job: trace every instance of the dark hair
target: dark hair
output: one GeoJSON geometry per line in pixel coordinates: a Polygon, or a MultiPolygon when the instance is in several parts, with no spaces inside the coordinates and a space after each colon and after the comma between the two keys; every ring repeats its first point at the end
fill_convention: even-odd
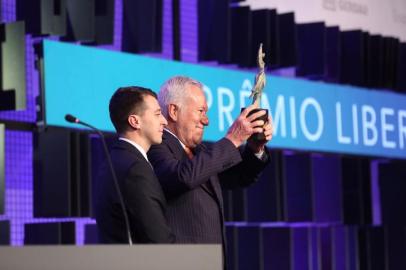
{"type": "Polygon", "coordinates": [[[136,86],[131,86],[127,87],[119,87],[110,99],[109,108],[110,118],[118,134],[125,132],[129,128],[128,120],[128,116],[132,114],[141,114],[145,110],[144,101],[144,96],[149,95],[157,98],[156,94],[150,89],[136,86]]]}

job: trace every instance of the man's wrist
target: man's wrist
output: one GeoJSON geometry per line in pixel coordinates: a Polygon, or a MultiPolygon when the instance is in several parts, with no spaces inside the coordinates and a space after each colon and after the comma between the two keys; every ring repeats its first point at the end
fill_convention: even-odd
{"type": "Polygon", "coordinates": [[[232,142],[237,149],[242,143],[243,142],[241,142],[234,137],[233,138],[232,133],[231,135],[230,133],[226,135],[225,138],[232,142]]]}

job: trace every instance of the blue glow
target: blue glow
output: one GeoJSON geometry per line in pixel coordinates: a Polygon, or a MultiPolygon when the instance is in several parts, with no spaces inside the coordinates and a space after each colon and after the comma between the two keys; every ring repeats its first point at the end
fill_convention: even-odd
{"type": "MultiPolygon", "coordinates": [[[[109,51],[52,41],[44,41],[46,121],[48,125],[74,127],[64,121],[64,114],[69,113],[106,131],[114,131],[108,115],[108,102],[113,92],[120,86],[139,85],[158,91],[163,82],[174,75],[184,75],[192,77],[204,83],[209,106],[210,126],[206,129],[204,139],[208,141],[217,140],[224,136],[233,119],[237,118],[241,107],[247,106],[249,102],[248,98],[255,74],[251,72],[245,72],[183,63],[130,54],[109,51]]],[[[361,89],[361,88],[271,76],[267,76],[267,84],[262,101],[262,107],[271,109],[275,127],[274,139],[269,144],[273,147],[391,157],[406,158],[406,96],[398,94],[361,89]]]]}

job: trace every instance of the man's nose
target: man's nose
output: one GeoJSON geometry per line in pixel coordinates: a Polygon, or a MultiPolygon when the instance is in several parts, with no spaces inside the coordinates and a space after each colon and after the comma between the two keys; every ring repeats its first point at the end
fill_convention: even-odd
{"type": "Polygon", "coordinates": [[[165,126],[167,126],[168,123],[165,117],[163,116],[161,116],[162,120],[161,118],[161,123],[165,126]]]}
{"type": "Polygon", "coordinates": [[[201,121],[204,126],[208,126],[209,122],[209,120],[207,116],[208,115],[205,115],[203,116],[201,121]]]}

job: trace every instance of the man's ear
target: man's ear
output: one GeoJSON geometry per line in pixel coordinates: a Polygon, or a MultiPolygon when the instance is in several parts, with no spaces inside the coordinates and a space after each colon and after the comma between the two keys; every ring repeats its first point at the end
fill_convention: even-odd
{"type": "Polygon", "coordinates": [[[168,107],[168,120],[167,118],[168,122],[170,120],[176,122],[178,119],[179,111],[179,107],[177,105],[173,104],[169,104],[168,107]]]}
{"type": "Polygon", "coordinates": [[[140,119],[138,115],[136,115],[132,114],[134,115],[129,115],[127,120],[129,125],[134,129],[140,129],[141,125],[140,123],[140,119]]]}

